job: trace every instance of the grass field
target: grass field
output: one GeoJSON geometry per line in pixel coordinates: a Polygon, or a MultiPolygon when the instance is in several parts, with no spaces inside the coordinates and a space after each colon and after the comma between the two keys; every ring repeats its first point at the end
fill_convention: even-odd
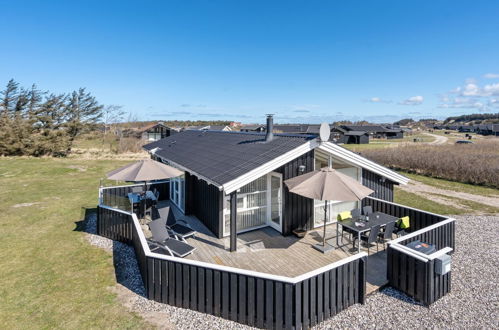
{"type": "Polygon", "coordinates": [[[395,188],[394,198],[394,202],[400,204],[427,211],[439,214],[448,215],[457,215],[466,213],[466,211],[449,205],[445,205],[431,200],[414,193],[407,192],[397,188],[395,188]]]}
{"type": "Polygon", "coordinates": [[[88,244],[82,232],[77,230],[77,222],[82,220],[84,208],[92,208],[96,206],[99,180],[106,172],[126,163],[122,161],[61,159],[0,158],[0,237],[0,323],[4,329],[74,328],[127,328],[148,327],[137,315],[127,312],[108,288],[115,285],[115,281],[112,256],[102,250],[88,244]]]}

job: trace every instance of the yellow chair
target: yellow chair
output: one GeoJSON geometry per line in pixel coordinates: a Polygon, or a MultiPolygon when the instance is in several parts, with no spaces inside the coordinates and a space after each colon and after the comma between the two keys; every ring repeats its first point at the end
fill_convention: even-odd
{"type": "Polygon", "coordinates": [[[346,211],[339,213],[337,216],[337,220],[340,221],[341,221],[351,218],[352,216],[350,211],[346,211]]]}
{"type": "MultiPolygon", "coordinates": [[[[340,213],[337,215],[337,220],[339,221],[343,221],[347,219],[352,218],[351,212],[349,211],[345,211],[340,213]]],[[[349,235],[353,235],[353,233],[349,230],[346,227],[345,229],[342,225],[341,237],[341,241],[343,244],[343,233],[345,232],[349,234],[349,235]]]]}
{"type": "Polygon", "coordinates": [[[399,219],[396,224],[396,228],[394,232],[397,236],[403,235],[407,232],[405,230],[409,228],[410,228],[410,217],[408,216],[404,216],[406,217],[399,218],[399,219]]]}

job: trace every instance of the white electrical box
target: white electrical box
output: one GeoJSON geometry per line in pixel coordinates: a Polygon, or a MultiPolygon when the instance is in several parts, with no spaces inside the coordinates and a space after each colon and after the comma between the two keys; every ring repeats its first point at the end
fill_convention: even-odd
{"type": "Polygon", "coordinates": [[[435,273],[440,275],[444,275],[451,271],[451,256],[446,254],[435,259],[435,273]]]}

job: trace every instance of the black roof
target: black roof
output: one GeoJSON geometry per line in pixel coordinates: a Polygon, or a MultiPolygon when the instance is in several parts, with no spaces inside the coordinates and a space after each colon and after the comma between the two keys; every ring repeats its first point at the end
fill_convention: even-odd
{"type": "Polygon", "coordinates": [[[388,129],[380,125],[342,125],[343,128],[349,131],[361,131],[372,132],[377,133],[386,132],[389,130],[388,129]]]}
{"type": "Polygon", "coordinates": [[[292,150],[315,138],[316,136],[283,134],[274,134],[274,140],[265,143],[265,133],[243,132],[207,131],[195,131],[187,130],[182,132],[149,144],[145,145],[144,149],[149,150],[159,148],[154,154],[184,167],[189,171],[196,173],[210,180],[219,185],[223,185],[287,152],[292,150]]]}
{"type": "Polygon", "coordinates": [[[350,136],[359,136],[366,135],[369,133],[365,131],[349,131],[345,133],[345,135],[350,136]]]}

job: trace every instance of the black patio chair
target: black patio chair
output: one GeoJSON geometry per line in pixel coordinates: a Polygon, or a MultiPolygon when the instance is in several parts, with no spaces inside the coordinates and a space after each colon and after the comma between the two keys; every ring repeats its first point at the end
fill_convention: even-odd
{"type": "Polygon", "coordinates": [[[143,190],[143,186],[134,186],[136,187],[132,187],[131,190],[132,193],[141,193],[143,190]]]}
{"type": "Polygon", "coordinates": [[[147,240],[151,248],[152,247],[151,252],[157,252],[157,250],[165,250],[172,256],[180,257],[182,258],[192,253],[196,249],[190,245],[183,241],[178,240],[171,237],[169,231],[163,222],[159,220],[155,220],[149,223],[149,227],[153,237],[147,240]]]}
{"type": "Polygon", "coordinates": [[[364,206],[363,209],[363,214],[365,215],[369,215],[373,213],[372,207],[370,206],[364,206]]]}
{"type": "Polygon", "coordinates": [[[351,214],[352,218],[359,218],[361,214],[361,210],[360,208],[356,208],[356,209],[351,210],[351,214]]]}
{"type": "MultiPolygon", "coordinates": [[[[378,240],[378,236],[380,231],[380,225],[376,225],[371,228],[371,229],[368,234],[361,234],[361,241],[365,243],[367,245],[368,251],[368,256],[370,253],[370,247],[372,243],[376,243],[377,251],[379,252],[378,240]]],[[[354,241],[353,245],[355,249],[355,241],[359,239],[358,238],[354,236],[354,241]]],[[[361,242],[358,243],[361,244],[361,242]]]]}
{"type": "Polygon", "coordinates": [[[191,236],[194,236],[196,232],[190,227],[186,221],[182,220],[177,220],[174,214],[172,209],[168,206],[169,207],[158,208],[153,208],[157,210],[159,217],[159,219],[153,221],[161,221],[168,230],[170,230],[173,236],[180,240],[185,241],[185,239],[191,236]]]}
{"type": "Polygon", "coordinates": [[[378,237],[383,246],[384,251],[386,248],[385,243],[386,245],[386,241],[391,240],[393,235],[393,232],[395,228],[395,222],[391,222],[385,225],[383,232],[382,230],[378,235],[378,237]]]}

